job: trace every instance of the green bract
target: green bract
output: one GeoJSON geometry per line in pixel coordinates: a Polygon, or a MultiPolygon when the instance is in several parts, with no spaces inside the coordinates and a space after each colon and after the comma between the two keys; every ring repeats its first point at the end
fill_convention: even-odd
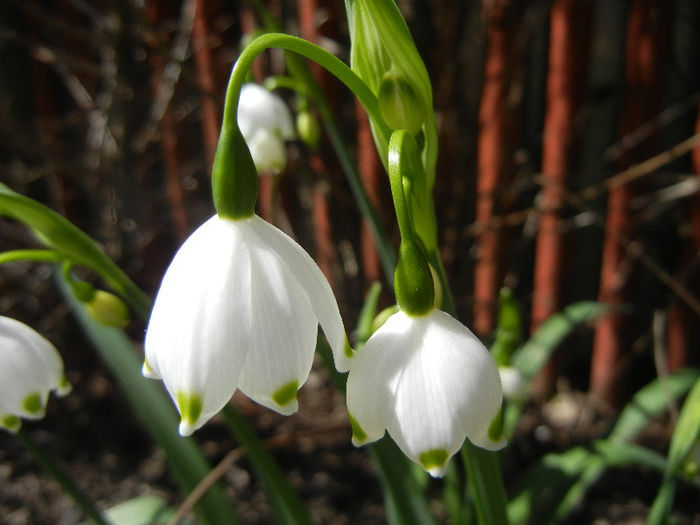
{"type": "Polygon", "coordinates": [[[214,161],[212,177],[212,188],[214,204],[219,216],[235,220],[248,218],[254,215],[258,192],[258,173],[249,149],[239,128],[235,124],[228,128],[222,128],[214,161]]]}
{"type": "MultiPolygon", "coordinates": [[[[380,89],[387,73],[391,72],[390,82],[400,82],[402,86],[398,93],[407,99],[399,103],[406,107],[412,106],[409,117],[406,121],[411,127],[404,128],[414,133],[422,132],[424,136],[424,146],[421,152],[422,161],[431,189],[434,182],[437,153],[437,131],[433,106],[431,85],[426,68],[417,50],[404,19],[392,0],[346,0],[346,8],[349,24],[351,40],[351,67],[370,88],[376,96],[380,96],[380,89]],[[416,123],[421,119],[420,113],[425,113],[421,125],[416,123]]],[[[382,159],[386,159],[388,145],[380,140],[375,128],[377,124],[370,116],[375,142],[382,159]]],[[[401,125],[401,121],[386,122],[392,127],[401,125]]],[[[395,107],[387,112],[394,113],[395,107]]]]}

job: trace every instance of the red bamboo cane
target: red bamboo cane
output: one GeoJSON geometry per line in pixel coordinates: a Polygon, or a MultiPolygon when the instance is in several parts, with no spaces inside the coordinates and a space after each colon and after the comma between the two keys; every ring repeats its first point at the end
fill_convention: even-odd
{"type": "MultiPolygon", "coordinates": [[[[549,67],[547,78],[547,99],[543,133],[542,176],[544,183],[539,198],[540,215],[535,250],[531,322],[531,327],[533,331],[559,308],[564,242],[559,226],[561,215],[562,197],[559,189],[566,184],[567,175],[573,164],[574,121],[579,103],[580,88],[585,70],[587,51],[587,35],[584,29],[591,16],[585,5],[574,0],[561,0],[553,4],[550,21],[549,67]]],[[[552,389],[557,373],[558,364],[556,355],[540,373],[535,384],[535,393],[544,394],[552,389]]]]}
{"type": "Polygon", "coordinates": [[[508,90],[507,71],[511,32],[504,27],[501,9],[496,9],[491,13],[487,13],[488,33],[488,43],[482,94],[479,115],[478,162],[476,221],[481,225],[477,238],[477,253],[474,280],[474,292],[473,327],[476,334],[483,337],[491,334],[495,327],[495,309],[501,277],[500,264],[501,233],[498,227],[489,226],[489,222],[496,216],[496,195],[502,179],[508,139],[506,135],[506,99],[508,90]]]}
{"type": "MultiPolygon", "coordinates": [[[[628,22],[626,52],[626,82],[627,102],[624,108],[621,125],[623,135],[629,133],[655,114],[658,105],[662,30],[655,16],[662,5],[662,0],[635,0],[632,5],[628,22]]],[[[625,287],[628,275],[623,264],[626,252],[616,239],[628,235],[631,227],[627,205],[633,192],[628,184],[611,189],[608,197],[606,229],[602,255],[599,300],[618,308],[628,297],[625,287]]],[[[616,365],[624,352],[626,326],[624,317],[618,310],[600,319],[596,329],[591,364],[590,391],[599,398],[612,403],[616,401],[616,365]]],[[[639,148],[637,154],[646,156],[639,148]]],[[[634,152],[628,152],[628,158],[634,152]]],[[[643,145],[648,148],[648,142],[643,145]]]]}
{"type": "Polygon", "coordinates": [[[205,0],[196,0],[197,4],[192,29],[192,45],[198,82],[202,91],[200,111],[207,169],[211,172],[218,141],[221,113],[218,103],[219,87],[213,63],[211,48],[209,44],[210,31],[207,17],[206,4],[205,0]]]}
{"type": "MultiPolygon", "coordinates": [[[[360,104],[356,101],[357,145],[358,170],[365,190],[370,201],[376,209],[380,209],[380,201],[379,190],[381,177],[383,169],[373,141],[368,117],[360,104]]],[[[363,274],[368,284],[382,279],[382,272],[373,234],[367,220],[363,219],[361,230],[361,257],[363,274]]]]}

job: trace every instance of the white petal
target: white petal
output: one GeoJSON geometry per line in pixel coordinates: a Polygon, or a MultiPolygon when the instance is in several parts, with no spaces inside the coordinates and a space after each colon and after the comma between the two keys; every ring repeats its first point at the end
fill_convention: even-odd
{"type": "Polygon", "coordinates": [[[0,316],[0,388],[0,412],[7,414],[36,419],[43,417],[48,394],[50,390],[63,391],[69,390],[63,371],[63,363],[57,350],[50,342],[27,325],[10,318],[0,316]],[[36,402],[33,409],[29,410],[25,403],[31,395],[36,402]]]}
{"type": "Polygon", "coordinates": [[[255,222],[254,229],[262,243],[272,247],[276,255],[287,267],[292,275],[294,275],[308,296],[314,312],[333,351],[335,366],[341,372],[349,371],[352,355],[351,351],[347,351],[345,331],[336,300],[329,283],[319,268],[308,253],[296,242],[278,229],[256,216],[251,219],[255,222]]]}
{"type": "Polygon", "coordinates": [[[246,140],[257,171],[258,173],[267,172],[278,172],[284,169],[286,165],[286,151],[284,142],[277,136],[272,134],[268,130],[259,129],[250,138],[246,140]]]}
{"type": "Polygon", "coordinates": [[[173,400],[178,404],[178,395],[198,397],[201,402],[201,413],[190,421],[182,421],[181,433],[189,433],[198,428],[227,403],[235,390],[249,347],[250,313],[250,267],[249,254],[240,231],[248,220],[234,221],[214,216],[195,231],[180,248],[165,275],[156,299],[150,319],[145,341],[146,361],[154,375],[162,377],[173,400]]]}
{"type": "Polygon", "coordinates": [[[510,366],[499,367],[499,373],[503,390],[503,394],[506,399],[518,401],[523,400],[527,397],[527,384],[522,373],[517,368],[510,366]]]}
{"type": "Polygon", "coordinates": [[[353,443],[357,446],[378,440],[384,435],[387,424],[391,418],[394,405],[397,374],[401,371],[396,365],[406,347],[406,343],[410,336],[410,323],[406,315],[400,312],[389,317],[379,330],[373,334],[364,346],[354,357],[347,381],[346,392],[348,410],[353,428],[353,443]]]}
{"type": "Polygon", "coordinates": [[[295,136],[294,127],[292,117],[289,109],[282,99],[258,84],[246,83],[241,87],[237,117],[239,127],[246,140],[254,135],[258,130],[262,129],[285,140],[292,140],[295,136]]]}

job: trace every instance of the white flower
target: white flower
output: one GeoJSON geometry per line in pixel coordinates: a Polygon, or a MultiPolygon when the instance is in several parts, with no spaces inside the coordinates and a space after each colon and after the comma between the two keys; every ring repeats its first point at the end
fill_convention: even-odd
{"type": "Polygon", "coordinates": [[[255,215],[247,219],[231,220],[216,215],[200,226],[179,249],[164,277],[153,308],[146,335],[144,373],[147,377],[162,378],[181,415],[180,434],[188,435],[201,426],[227,403],[237,388],[257,402],[282,414],[291,414],[297,410],[296,392],[307,379],[311,366],[320,324],[333,350],[337,368],[348,370],[350,353],[338,307],[329,284],[309,255],[293,240],[276,228],[255,215]]]}
{"type": "Polygon", "coordinates": [[[383,436],[386,429],[407,457],[419,463],[433,476],[443,476],[450,457],[460,449],[466,436],[474,444],[494,451],[506,445],[501,433],[490,428],[501,407],[502,394],[497,367],[486,348],[465,326],[441,310],[434,309],[424,316],[409,316],[401,310],[390,317],[372,336],[354,358],[347,381],[347,404],[353,430],[353,443],[357,446],[378,440],[383,436]]]}
{"type": "Polygon", "coordinates": [[[258,172],[283,170],[286,165],[286,153],[284,141],[295,139],[293,119],[289,110],[283,100],[263,87],[253,83],[247,83],[242,86],[240,94],[237,116],[238,125],[250,151],[258,172]]]}
{"type": "Polygon", "coordinates": [[[14,432],[21,426],[20,417],[31,419],[39,419],[43,417],[48,396],[51,389],[60,395],[68,394],[71,388],[65,377],[61,358],[55,347],[47,340],[27,325],[8,317],[0,316],[0,390],[0,426],[14,432]]]}
{"type": "Polygon", "coordinates": [[[514,401],[522,401],[527,398],[528,386],[523,375],[519,369],[511,366],[502,366],[498,368],[503,390],[503,394],[506,399],[514,401]]]}

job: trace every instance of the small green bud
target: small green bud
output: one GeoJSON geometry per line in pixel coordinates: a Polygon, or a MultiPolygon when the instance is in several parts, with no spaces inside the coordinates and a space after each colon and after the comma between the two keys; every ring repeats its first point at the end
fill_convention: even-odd
{"type": "Polygon", "coordinates": [[[426,118],[426,109],[423,101],[405,78],[397,70],[393,69],[385,73],[380,84],[378,94],[379,105],[382,116],[391,129],[405,129],[414,135],[418,134],[426,118]]]}
{"type": "Polygon", "coordinates": [[[321,128],[317,118],[312,112],[305,110],[298,113],[296,121],[297,132],[302,141],[311,149],[316,149],[319,143],[321,135],[321,128]]]}
{"type": "Polygon", "coordinates": [[[86,303],[86,307],[89,314],[96,320],[105,325],[119,328],[123,328],[129,324],[130,318],[129,310],[123,301],[116,296],[108,292],[101,290],[96,290],[93,295],[93,299],[86,303]]]}

